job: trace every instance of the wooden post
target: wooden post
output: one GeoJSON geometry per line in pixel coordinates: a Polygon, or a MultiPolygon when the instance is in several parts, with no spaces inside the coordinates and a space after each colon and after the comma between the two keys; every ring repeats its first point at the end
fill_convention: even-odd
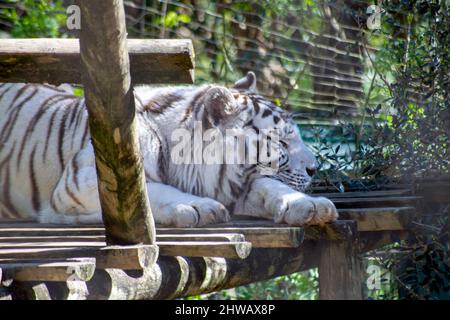
{"type": "Polygon", "coordinates": [[[361,280],[362,278],[361,272],[360,261],[357,255],[357,245],[355,241],[348,240],[344,241],[331,241],[323,240],[320,247],[319,270],[319,299],[324,300],[362,300],[361,280]]]}
{"type": "Polygon", "coordinates": [[[78,1],[81,11],[80,51],[84,75],[83,80],[89,117],[89,127],[95,154],[100,200],[106,232],[107,244],[127,244],[138,243],[153,244],[155,239],[155,229],[147,194],[142,160],[139,148],[133,90],[131,84],[126,38],[125,15],[122,0],[92,0],[88,1],[78,1]]]}

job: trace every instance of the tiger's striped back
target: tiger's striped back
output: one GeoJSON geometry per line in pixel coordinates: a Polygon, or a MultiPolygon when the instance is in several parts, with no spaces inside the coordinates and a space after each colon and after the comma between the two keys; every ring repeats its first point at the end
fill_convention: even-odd
{"type": "Polygon", "coordinates": [[[39,212],[43,203],[49,200],[53,190],[65,167],[75,153],[81,149],[88,141],[88,128],[87,113],[84,107],[84,99],[79,98],[65,91],[52,86],[27,84],[0,84],[0,210],[0,217],[15,218],[25,218],[32,217],[32,212],[39,212]]]}

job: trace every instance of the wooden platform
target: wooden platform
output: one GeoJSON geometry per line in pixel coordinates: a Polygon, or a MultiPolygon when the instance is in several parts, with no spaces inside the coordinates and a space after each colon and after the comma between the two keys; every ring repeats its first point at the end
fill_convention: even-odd
{"type": "MultiPolygon", "coordinates": [[[[356,250],[356,254],[370,250],[404,237],[415,216],[415,206],[420,197],[414,196],[406,189],[366,192],[355,192],[318,194],[328,196],[338,208],[340,219],[334,223],[303,228],[277,224],[270,221],[236,216],[231,222],[199,228],[157,228],[157,245],[106,246],[104,227],[100,225],[78,226],[45,225],[27,221],[0,221],[0,282],[4,288],[27,288],[34,298],[45,297],[64,298],[42,289],[42,285],[36,287],[37,282],[45,283],[49,287],[63,284],[67,291],[65,298],[130,298],[131,293],[117,296],[110,287],[109,292],[99,292],[99,281],[105,281],[105,269],[108,275],[108,283],[113,286],[121,286],[130,281],[126,272],[141,272],[139,281],[148,281],[147,287],[133,298],[171,298],[212,291],[244,284],[317,266],[327,269],[324,260],[334,257],[333,250],[356,250]],[[178,279],[160,279],[163,283],[156,284],[147,277],[158,268],[161,276],[168,273],[160,271],[166,268],[176,269],[172,273],[178,274],[178,279]],[[69,287],[73,281],[94,284],[83,294],[74,296],[69,287]],[[263,258],[265,270],[257,266],[263,258]],[[206,284],[205,276],[210,278],[206,284]]],[[[328,287],[334,276],[330,274],[326,282],[328,287]]],[[[322,278],[327,274],[322,270],[322,278]]],[[[352,279],[339,279],[346,282],[352,279]]]]}

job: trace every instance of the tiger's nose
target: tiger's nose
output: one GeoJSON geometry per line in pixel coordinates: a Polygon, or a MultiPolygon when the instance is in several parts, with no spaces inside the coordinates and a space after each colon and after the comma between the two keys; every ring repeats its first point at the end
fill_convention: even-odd
{"type": "Polygon", "coordinates": [[[306,168],[306,171],[309,176],[312,177],[316,174],[317,170],[318,169],[314,166],[312,167],[306,168]]]}

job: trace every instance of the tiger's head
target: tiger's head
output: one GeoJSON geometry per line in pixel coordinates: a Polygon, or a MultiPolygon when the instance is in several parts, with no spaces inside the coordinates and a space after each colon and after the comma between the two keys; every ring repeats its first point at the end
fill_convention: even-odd
{"type": "Polygon", "coordinates": [[[273,161],[262,160],[261,154],[257,154],[257,164],[253,166],[260,175],[267,175],[267,172],[271,172],[270,177],[281,181],[297,191],[304,191],[311,181],[317,169],[317,163],[314,155],[306,146],[302,140],[298,127],[293,120],[290,114],[256,92],[256,75],[250,71],[246,76],[235,83],[234,87],[228,89],[220,86],[212,86],[208,88],[203,98],[204,112],[202,116],[203,121],[209,122],[210,126],[219,127],[223,130],[227,128],[237,128],[259,132],[266,130],[266,132],[271,130],[277,132],[278,139],[274,141],[276,153],[270,159],[277,157],[277,169],[273,172],[273,161]]]}

